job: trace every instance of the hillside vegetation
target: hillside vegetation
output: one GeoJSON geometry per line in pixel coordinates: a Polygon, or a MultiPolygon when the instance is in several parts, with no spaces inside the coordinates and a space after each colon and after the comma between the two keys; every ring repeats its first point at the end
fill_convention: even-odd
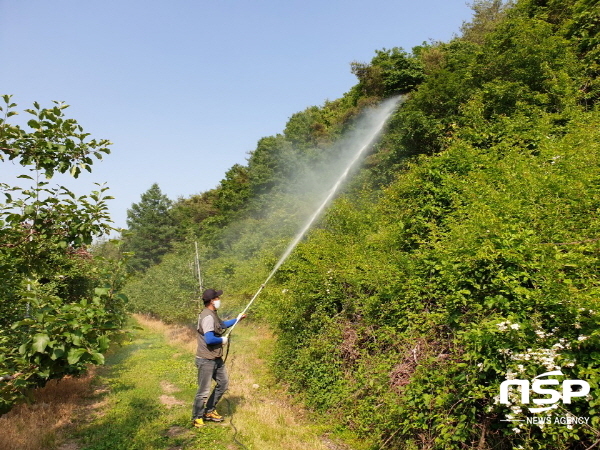
{"type": "Polygon", "coordinates": [[[245,165],[233,166],[216,189],[175,202],[169,211],[175,222],[171,249],[158,264],[137,275],[126,287],[134,309],[174,321],[193,322],[198,307],[192,243],[198,240],[204,285],[226,290],[225,305],[232,312],[243,306],[264,280],[322,191],[317,180],[331,180],[339,149],[334,143],[355,125],[361,111],[389,96],[403,94],[407,99],[391,119],[384,136],[327,213],[276,274],[252,310],[254,318],[270,322],[278,337],[272,365],[275,374],[311,407],[340,427],[358,432],[376,448],[585,449],[600,441],[598,382],[600,373],[599,330],[600,169],[599,50],[600,5],[592,0],[523,0],[507,5],[497,1],[476,1],[473,18],[451,42],[424,44],[407,52],[399,48],[379,50],[370,63],[352,63],[358,82],[344,97],[294,114],[281,134],[261,139],[245,165]],[[572,425],[502,421],[534,416],[513,392],[510,406],[499,403],[499,384],[508,377],[530,380],[542,373],[561,369],[565,379],[586,380],[592,392],[535,417],[590,417],[589,423],[572,425]]]}

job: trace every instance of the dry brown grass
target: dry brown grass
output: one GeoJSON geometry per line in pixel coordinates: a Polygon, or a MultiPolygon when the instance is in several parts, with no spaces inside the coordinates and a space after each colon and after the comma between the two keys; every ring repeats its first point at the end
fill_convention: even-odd
{"type": "Polygon", "coordinates": [[[169,325],[144,315],[134,314],[133,317],[138,321],[139,325],[158,332],[162,332],[169,342],[183,348],[185,350],[190,353],[196,353],[196,346],[197,332],[190,328],[174,325],[169,325]]]}
{"type": "MultiPolygon", "coordinates": [[[[56,449],[65,436],[76,416],[77,412],[82,406],[86,398],[92,394],[91,382],[95,374],[95,368],[91,367],[85,375],[77,378],[67,377],[61,380],[51,380],[44,388],[40,388],[33,391],[34,403],[17,405],[11,411],[0,418],[0,450],[27,450],[56,449]]],[[[74,450],[78,447],[66,446],[62,449],[74,450]]]]}
{"type": "MultiPolygon", "coordinates": [[[[258,379],[264,376],[260,373],[264,368],[265,362],[257,358],[256,354],[245,349],[257,347],[265,342],[258,342],[263,339],[273,339],[266,329],[255,329],[253,330],[239,330],[240,334],[250,331],[240,338],[237,347],[234,342],[229,358],[230,378],[230,388],[227,395],[237,404],[234,418],[234,422],[244,437],[247,437],[253,448],[268,450],[330,450],[322,436],[323,431],[310,422],[308,412],[298,405],[292,405],[285,396],[285,392],[275,386],[267,379],[258,379]]],[[[225,403],[219,407],[227,412],[225,403]]]]}

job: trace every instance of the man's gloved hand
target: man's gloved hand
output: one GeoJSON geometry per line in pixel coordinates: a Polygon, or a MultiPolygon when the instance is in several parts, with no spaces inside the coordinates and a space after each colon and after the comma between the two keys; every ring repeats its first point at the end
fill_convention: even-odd
{"type": "Polygon", "coordinates": [[[222,336],[222,344],[224,345],[228,343],[228,337],[226,336],[222,336]]]}

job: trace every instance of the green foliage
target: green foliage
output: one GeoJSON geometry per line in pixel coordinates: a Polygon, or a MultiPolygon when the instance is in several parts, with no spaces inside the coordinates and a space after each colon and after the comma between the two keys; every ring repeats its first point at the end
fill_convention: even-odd
{"type": "Polygon", "coordinates": [[[284,132],[285,137],[296,149],[301,148],[306,148],[310,146],[316,146],[324,133],[324,127],[322,124],[322,109],[314,106],[295,114],[287,122],[284,132]]]}
{"type": "Polygon", "coordinates": [[[582,87],[583,95],[583,102],[588,105],[593,104],[597,101],[600,95],[600,40],[598,36],[600,29],[600,10],[594,3],[586,0],[581,0],[573,3],[572,13],[566,16],[563,27],[565,36],[575,43],[578,55],[584,60],[584,69],[586,73],[586,79],[582,87]]]}
{"type": "Polygon", "coordinates": [[[246,168],[236,163],[226,174],[220,184],[220,188],[217,193],[217,197],[215,201],[215,205],[221,212],[225,214],[236,211],[243,207],[247,201],[250,193],[249,187],[248,172],[246,168]]]}
{"type": "Polygon", "coordinates": [[[492,79],[520,83],[528,88],[533,92],[547,95],[549,100],[560,101],[550,96],[560,97],[576,95],[576,89],[568,87],[574,80],[581,69],[578,65],[570,42],[560,36],[554,34],[551,25],[542,20],[518,17],[503,23],[490,35],[481,55],[480,71],[476,72],[476,76],[481,79],[484,83],[492,79]]]}
{"type": "MultiPolygon", "coordinates": [[[[60,288],[49,289],[48,284],[31,282],[13,294],[14,302],[19,306],[13,315],[3,313],[3,329],[0,335],[0,347],[2,351],[0,358],[0,370],[6,374],[20,373],[17,378],[0,386],[0,412],[5,412],[16,402],[23,398],[27,388],[43,385],[50,379],[77,374],[84,372],[89,364],[104,364],[104,355],[110,342],[119,341],[124,336],[121,330],[124,324],[124,308],[127,298],[118,291],[124,280],[124,271],[122,265],[107,264],[98,261],[84,263],[81,268],[85,268],[91,292],[81,292],[73,299],[56,295],[60,288]]],[[[61,277],[73,277],[73,272],[59,266],[61,277]]]]}
{"type": "Polygon", "coordinates": [[[513,3],[512,1],[506,2],[502,0],[475,0],[471,5],[473,12],[473,16],[471,21],[462,25],[461,30],[463,39],[479,44],[483,44],[487,36],[492,32],[505,16],[507,10],[513,3]]]}
{"type": "Polygon", "coordinates": [[[134,203],[127,212],[127,221],[128,229],[124,238],[124,250],[134,254],[128,263],[133,271],[142,271],[159,262],[162,256],[170,250],[176,232],[174,220],[170,213],[172,202],[162,193],[158,184],[154,183],[142,196],[139,203],[134,203]]]}
{"type": "MultiPolygon", "coordinates": [[[[40,381],[61,376],[65,374],[76,374],[84,371],[86,363],[102,364],[111,336],[120,331],[123,325],[124,316],[120,313],[123,309],[127,300],[125,296],[115,291],[115,278],[111,273],[98,273],[99,287],[94,288],[94,293],[90,302],[85,298],[68,303],[56,296],[38,293],[41,289],[34,288],[22,293],[22,301],[28,303],[29,317],[13,324],[11,328],[29,337],[19,348],[19,352],[25,360],[36,367],[35,377],[40,381]]],[[[94,268],[95,273],[100,268],[94,268]]]]}
{"type": "Polygon", "coordinates": [[[201,194],[192,196],[188,198],[180,198],[174,203],[170,212],[177,226],[179,234],[185,235],[187,230],[191,230],[198,227],[204,220],[214,216],[219,212],[215,205],[218,191],[214,189],[205,192],[201,194]]]}
{"type": "Polygon", "coordinates": [[[161,264],[150,267],[143,275],[139,275],[128,282],[124,291],[130,300],[129,309],[133,312],[139,312],[158,317],[168,323],[184,323],[190,320],[201,307],[199,287],[195,272],[193,249],[193,244],[189,245],[183,243],[178,245],[176,251],[165,256],[161,264]]]}
{"type": "MultiPolygon", "coordinates": [[[[38,248],[44,245],[58,245],[65,249],[68,245],[78,246],[91,243],[92,238],[109,230],[106,200],[112,199],[104,194],[107,188],[103,187],[88,196],[77,197],[65,187],[50,187],[48,182],[36,180],[31,176],[24,174],[18,178],[32,181],[33,187],[25,188],[0,183],[0,187],[6,199],[0,205],[2,242],[6,243],[3,248],[10,248],[11,256],[23,258],[42,250],[38,248]]],[[[32,171],[42,172],[49,179],[56,170],[61,173],[70,172],[74,177],[78,176],[82,168],[91,172],[92,155],[100,159],[102,153],[110,153],[106,146],[111,143],[105,140],[84,142],[88,135],[74,119],[64,119],[64,110],[69,106],[61,103],[51,109],[41,109],[36,102],[35,109],[26,111],[36,117],[27,123],[34,131],[27,132],[17,125],[8,124],[7,119],[17,114],[9,96],[3,96],[5,117],[0,120],[0,160],[4,161],[5,156],[32,171]]],[[[28,263],[33,263],[29,257],[28,263]]]]}
{"type": "MultiPolygon", "coordinates": [[[[79,442],[88,450],[155,450],[163,450],[173,448],[208,448],[216,450],[226,450],[234,432],[229,427],[207,424],[202,430],[190,429],[190,408],[197,386],[195,382],[197,371],[187,351],[166,344],[163,333],[140,329],[135,331],[132,342],[107,356],[107,369],[99,371],[99,383],[109,388],[102,395],[101,402],[104,406],[102,413],[85,418],[76,433],[79,442]],[[167,405],[161,403],[161,397],[165,397],[165,386],[167,382],[176,392],[170,393],[175,404],[167,405]]],[[[238,439],[245,439],[238,434],[238,439]]]]}
{"type": "Polygon", "coordinates": [[[42,385],[49,379],[79,373],[85,368],[85,363],[101,363],[111,337],[117,335],[120,329],[125,298],[118,291],[123,282],[120,263],[92,259],[86,248],[94,239],[111,230],[106,201],[111,200],[103,186],[86,196],[77,196],[63,186],[51,187],[48,181],[41,181],[40,174],[49,180],[54,173],[69,173],[76,178],[83,169],[91,172],[92,157],[100,159],[110,143],[105,140],[88,140],[88,135],[75,120],[64,118],[65,104],[57,103],[53,108],[43,109],[37,104],[27,112],[35,117],[28,122],[29,131],[7,122],[16,112],[10,96],[4,96],[4,118],[0,120],[0,160],[7,158],[23,166],[34,176],[23,174],[19,176],[29,187],[11,186],[2,182],[0,189],[5,199],[0,206],[0,374],[20,374],[17,378],[0,386],[0,412],[4,412],[23,396],[27,388],[42,385]]]}
{"type": "Polygon", "coordinates": [[[419,60],[403,51],[401,48],[395,47],[391,49],[385,49],[376,51],[376,55],[372,60],[370,64],[366,64],[357,62],[352,62],[352,73],[356,75],[359,80],[358,89],[362,91],[365,95],[369,97],[373,96],[383,98],[395,95],[407,93],[412,90],[421,83],[424,79],[423,67],[419,60]]]}
{"type": "Polygon", "coordinates": [[[66,119],[63,112],[69,106],[61,102],[54,102],[55,106],[51,108],[41,108],[37,102],[33,103],[35,108],[24,110],[33,117],[26,123],[33,131],[27,131],[17,125],[11,125],[7,119],[19,113],[13,110],[18,106],[11,101],[11,95],[3,95],[4,105],[0,110],[5,114],[0,120],[0,161],[13,160],[25,167],[30,167],[44,173],[49,179],[55,171],[62,173],[70,172],[76,178],[83,169],[91,172],[92,156],[101,159],[103,154],[110,153],[108,147],[111,143],[107,140],[86,140],[90,133],[84,133],[82,127],[73,119],[66,119]]]}
{"type": "Polygon", "coordinates": [[[280,154],[289,145],[281,135],[274,137],[266,137],[259,140],[256,148],[250,155],[248,159],[248,167],[250,175],[249,179],[249,183],[252,194],[256,196],[268,193],[279,181],[281,167],[280,161],[282,160],[280,154]]]}
{"type": "MultiPolygon", "coordinates": [[[[270,321],[278,336],[272,368],[282,382],[339,426],[369,437],[372,448],[435,449],[492,448],[554,449],[587,448],[596,444],[599,429],[597,379],[600,368],[598,332],[600,172],[596,29],[598,20],[597,2],[524,0],[513,3],[476,1],[474,21],[462,27],[464,35],[447,43],[423,44],[408,54],[399,49],[378,51],[370,64],[352,64],[359,83],[340,99],[294,114],[282,135],[261,139],[236,190],[228,188],[236,214],[226,216],[221,210],[201,223],[196,231],[204,244],[201,258],[209,285],[225,290],[225,305],[244,305],[263,281],[298,228],[302,213],[315,203],[308,192],[298,196],[293,174],[335,164],[336,147],[327,145],[351,127],[360,109],[392,93],[408,93],[366,166],[272,279],[251,312],[270,321]],[[585,379],[592,387],[591,396],[560,406],[575,416],[591,417],[590,427],[501,422],[510,413],[523,420],[529,414],[516,403],[507,406],[497,403],[500,384],[507,376],[528,379],[559,367],[567,379],[585,379]]],[[[547,413],[550,419],[567,413],[561,409],[547,413]]],[[[181,274],[191,258],[177,262],[181,274]]]]}
{"type": "MultiPolygon", "coordinates": [[[[325,229],[314,233],[277,277],[286,293],[269,298],[271,314],[281,333],[276,368],[284,380],[309,397],[307,401],[362,432],[375,432],[391,449],[403,442],[404,447],[460,448],[461,443],[477,445],[485,424],[487,437],[503,443],[501,448],[552,442],[554,448],[567,448],[571,443],[592,438],[594,433],[582,426],[565,438],[559,426],[533,431],[530,437],[513,433],[498,421],[508,411],[493,403],[501,382],[510,370],[532,378],[547,369],[541,358],[528,360],[522,354],[535,351],[552,356],[568,378],[590,380],[599,363],[581,343],[593,346],[598,322],[597,310],[598,218],[587,213],[600,205],[598,149],[595,145],[599,117],[578,119],[565,136],[545,143],[536,157],[518,148],[499,154],[492,149],[481,151],[457,141],[441,156],[423,159],[388,189],[374,211],[339,202],[328,215],[325,229]],[[518,324],[518,329],[505,331],[500,323],[518,324]],[[328,389],[313,389],[325,382],[328,389]],[[565,350],[556,351],[559,342],[565,350]]],[[[570,410],[576,415],[593,416],[589,406],[582,402],[570,410]]]]}

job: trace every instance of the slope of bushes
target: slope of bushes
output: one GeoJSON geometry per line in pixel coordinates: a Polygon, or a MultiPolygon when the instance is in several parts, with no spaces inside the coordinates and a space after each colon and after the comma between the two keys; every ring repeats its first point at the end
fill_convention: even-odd
{"type": "Polygon", "coordinates": [[[276,368],[281,378],[302,392],[311,406],[330,413],[351,428],[376,434],[392,448],[445,448],[461,442],[475,448],[482,437],[505,448],[523,444],[535,448],[569,448],[577,442],[593,442],[599,420],[594,414],[597,394],[573,403],[569,409],[574,415],[591,417],[592,428],[567,429],[561,425],[540,428],[508,426],[499,421],[511,410],[495,402],[500,384],[510,371],[526,380],[559,367],[566,378],[587,380],[594,389],[598,379],[598,298],[600,283],[597,278],[600,221],[597,214],[600,203],[598,129],[600,118],[595,114],[575,120],[566,136],[549,140],[533,154],[516,147],[507,151],[500,141],[496,146],[481,150],[458,140],[440,155],[420,158],[410,170],[389,187],[375,207],[358,208],[351,202],[339,202],[327,217],[325,225],[303,244],[277,277],[285,292],[265,300],[280,331],[276,368]]]}
{"type": "MultiPolygon", "coordinates": [[[[477,2],[473,23],[462,28],[465,37],[415,48],[410,56],[397,50],[379,52],[370,64],[352,64],[360,83],[341,99],[293,116],[283,135],[263,139],[249,159],[244,202],[197,224],[194,231],[202,242],[207,285],[223,288],[229,295],[225,304],[241,306],[260,285],[299,226],[299,211],[312,203],[293,195],[288,174],[326,164],[335,148],[328,145],[350,127],[359,110],[391,93],[408,92],[407,100],[390,121],[385,135],[363,167],[318,225],[281,268],[252,311],[271,322],[279,335],[273,366],[277,376],[316,410],[368,438],[374,448],[472,448],[573,449],[593,446],[600,437],[597,388],[600,363],[598,324],[600,196],[599,114],[597,107],[598,6],[586,0],[554,1],[522,0],[507,7],[496,1],[477,2]],[[507,423],[505,418],[523,420],[533,416],[512,392],[510,406],[498,402],[500,383],[507,378],[531,379],[545,372],[561,370],[565,378],[588,381],[591,394],[537,416],[550,420],[570,415],[591,418],[586,425],[507,423]]],[[[221,188],[242,192],[228,181],[221,188]]]]}

